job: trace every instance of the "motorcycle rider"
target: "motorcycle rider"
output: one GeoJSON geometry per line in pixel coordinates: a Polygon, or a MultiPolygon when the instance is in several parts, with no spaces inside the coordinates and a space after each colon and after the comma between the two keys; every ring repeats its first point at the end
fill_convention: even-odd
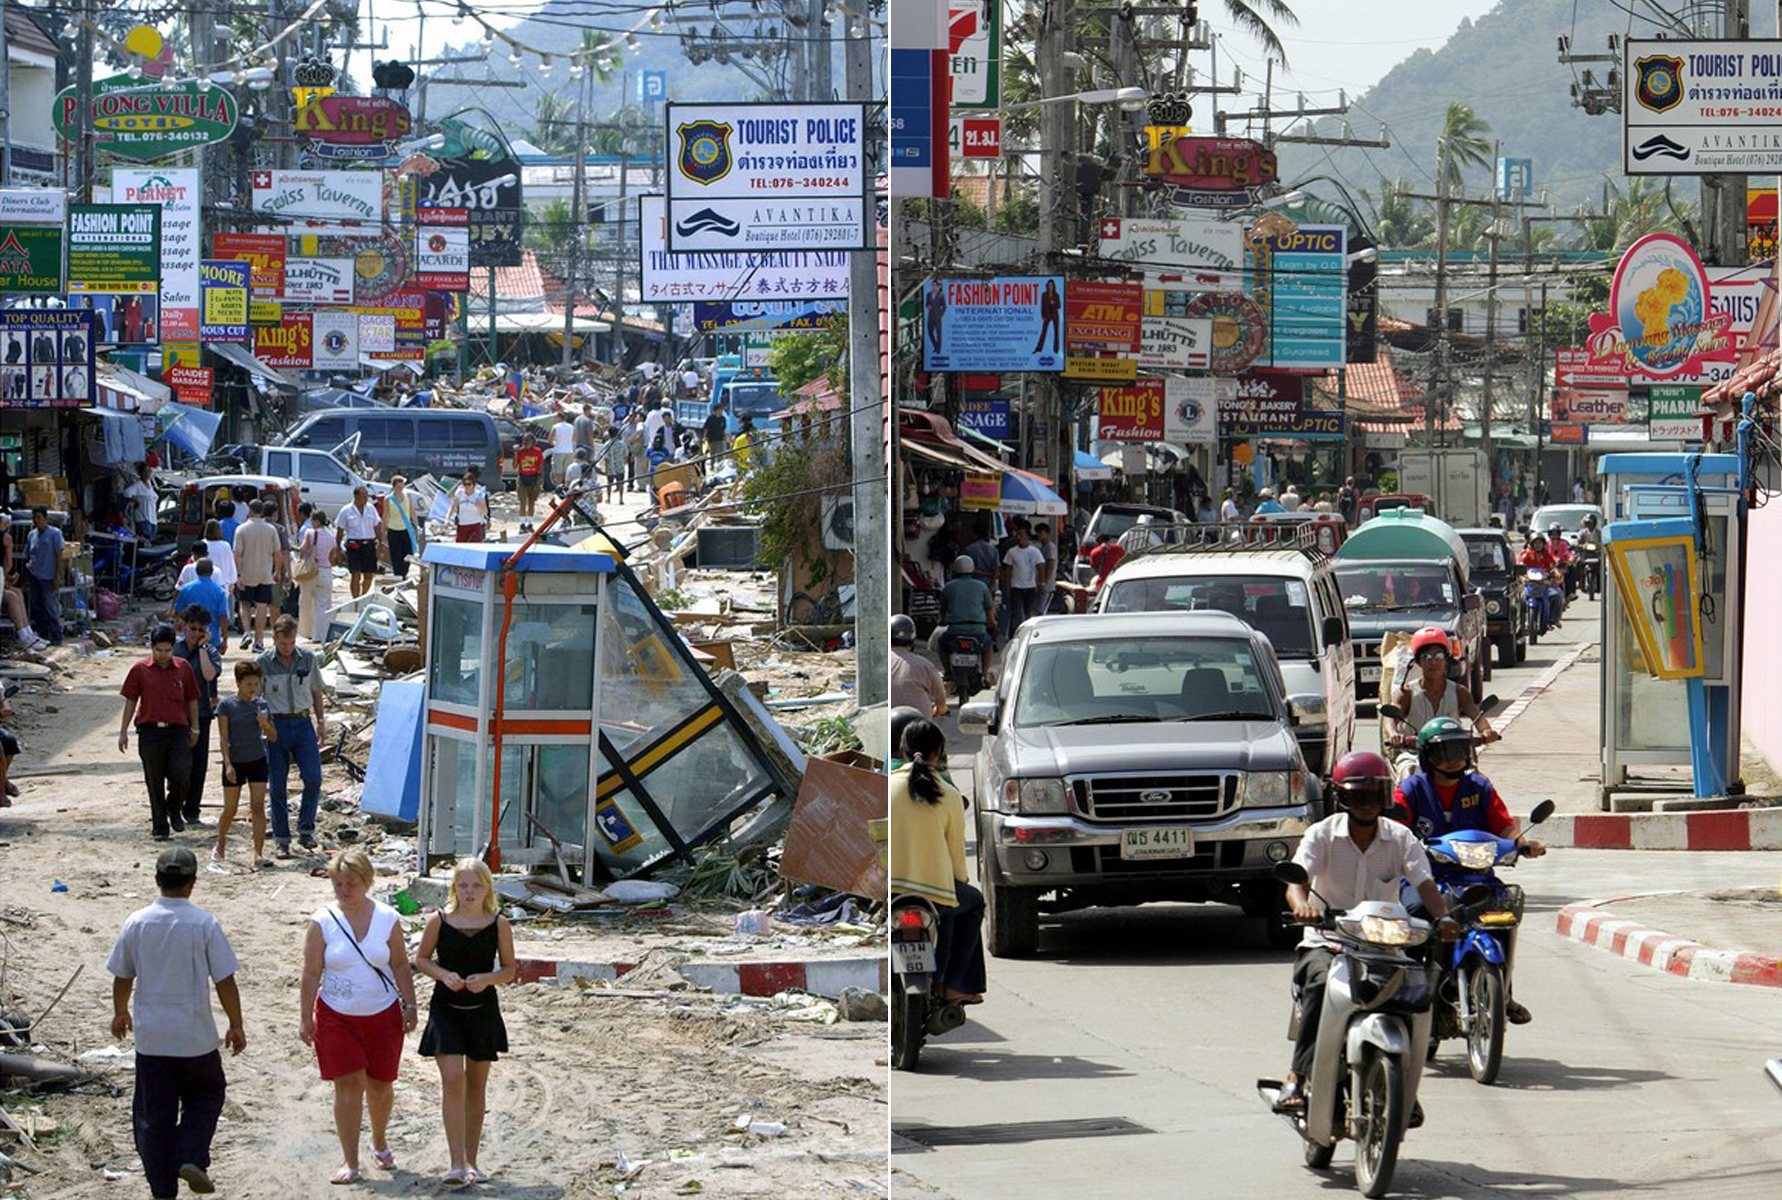
{"type": "MultiPolygon", "coordinates": [[[[1307,829],[1293,859],[1309,873],[1309,886],[1288,885],[1286,901],[1297,920],[1315,922],[1328,904],[1344,911],[1368,900],[1397,902],[1400,878],[1412,883],[1444,941],[1452,941],[1460,932],[1433,880],[1423,846],[1405,825],[1380,820],[1392,789],[1392,770],[1384,758],[1372,752],[1352,751],[1337,762],[1331,776],[1332,798],[1338,811],[1307,829]]],[[[1300,944],[1292,977],[1300,999],[1300,1022],[1290,1069],[1276,1103],[1276,1112],[1303,1112],[1306,1103],[1303,1082],[1311,1070],[1326,982],[1337,949],[1318,928],[1308,927],[1300,944]]],[[[1422,1123],[1421,1105],[1413,1109],[1412,1128],[1422,1123]]]]}
{"type": "Polygon", "coordinates": [[[940,671],[932,662],[918,654],[914,648],[917,632],[915,621],[905,613],[892,615],[889,625],[891,652],[888,660],[890,699],[893,706],[911,706],[923,710],[924,715],[937,718],[947,714],[945,682],[940,671]]]}
{"type": "Polygon", "coordinates": [[[1547,550],[1558,572],[1558,584],[1564,597],[1568,598],[1576,589],[1576,576],[1573,567],[1576,557],[1570,545],[1564,537],[1561,525],[1556,521],[1549,525],[1547,533],[1547,550]],[[1568,578],[1571,582],[1568,591],[1568,578]]]}
{"type": "Polygon", "coordinates": [[[1392,746],[1409,752],[1418,746],[1416,731],[1437,717],[1466,717],[1488,743],[1501,739],[1482,714],[1471,691],[1449,677],[1455,664],[1449,638],[1439,627],[1427,626],[1413,634],[1412,655],[1421,672],[1420,682],[1413,688],[1408,672],[1394,699],[1394,703],[1405,716],[1400,723],[1401,733],[1392,738],[1392,746]]]}
{"type": "Polygon", "coordinates": [[[1601,536],[1596,515],[1591,514],[1584,517],[1575,550],[1581,562],[1582,585],[1586,588],[1589,599],[1595,600],[1601,587],[1601,536]]]}
{"type": "Polygon", "coordinates": [[[1564,604],[1562,577],[1550,551],[1546,539],[1531,531],[1525,547],[1518,556],[1518,564],[1525,569],[1538,569],[1546,573],[1544,601],[1546,607],[1547,629],[1560,627],[1564,604]]]}
{"type": "MultiPolygon", "coordinates": [[[[984,682],[989,683],[993,657],[993,651],[989,631],[993,618],[994,607],[990,587],[975,576],[976,562],[971,555],[961,554],[953,562],[952,577],[942,589],[942,606],[941,619],[946,631],[939,644],[944,653],[949,653],[954,640],[958,635],[967,634],[975,636],[981,646],[981,663],[984,682]]],[[[962,703],[970,697],[960,696],[962,703]]]]}
{"type": "MultiPolygon", "coordinates": [[[[1525,857],[1540,857],[1547,851],[1541,842],[1516,835],[1517,825],[1490,781],[1472,768],[1473,734],[1460,721],[1441,715],[1422,724],[1416,740],[1420,770],[1399,784],[1387,815],[1408,826],[1424,842],[1461,829],[1477,829],[1518,841],[1525,857]]],[[[1513,1024],[1526,1024],[1532,1019],[1529,1010],[1512,997],[1506,999],[1505,1016],[1513,1024]]],[[[1511,929],[1506,939],[1506,980],[1513,989],[1513,966],[1517,930],[1511,929]]]]}
{"type": "Polygon", "coordinates": [[[935,905],[940,922],[935,975],[941,1000],[965,1005],[982,1003],[986,980],[981,928],[985,902],[982,893],[968,881],[963,796],[945,779],[946,735],[928,719],[915,719],[905,724],[897,750],[906,763],[890,773],[888,813],[890,818],[889,865],[891,895],[919,895],[935,905]]]}

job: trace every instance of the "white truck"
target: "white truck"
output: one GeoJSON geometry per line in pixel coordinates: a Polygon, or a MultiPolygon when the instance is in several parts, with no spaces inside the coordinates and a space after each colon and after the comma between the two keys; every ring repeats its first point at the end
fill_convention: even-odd
{"type": "Polygon", "coordinates": [[[1431,514],[1456,528],[1484,527],[1488,522],[1490,507],[1488,463],[1482,450],[1469,448],[1437,449],[1408,448],[1400,452],[1398,463],[1399,493],[1428,495],[1433,509],[1431,514]]]}

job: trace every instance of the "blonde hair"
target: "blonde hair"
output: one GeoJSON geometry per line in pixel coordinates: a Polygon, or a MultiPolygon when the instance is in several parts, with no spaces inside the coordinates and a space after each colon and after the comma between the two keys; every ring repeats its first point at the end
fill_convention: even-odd
{"type": "Polygon", "coordinates": [[[481,910],[490,916],[500,912],[500,901],[496,893],[492,874],[484,861],[475,857],[465,857],[455,862],[450,876],[444,910],[448,914],[455,914],[458,906],[456,884],[460,875],[468,873],[477,877],[486,889],[481,910]]]}
{"type": "Polygon", "coordinates": [[[326,874],[331,880],[339,876],[346,875],[367,888],[371,887],[375,879],[375,872],[369,857],[360,849],[348,849],[334,856],[327,865],[326,874]]]}

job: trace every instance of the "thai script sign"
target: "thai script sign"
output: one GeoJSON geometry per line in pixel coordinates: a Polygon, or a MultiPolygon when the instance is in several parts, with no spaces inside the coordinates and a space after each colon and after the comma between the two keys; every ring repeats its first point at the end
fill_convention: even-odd
{"type": "Polygon", "coordinates": [[[416,207],[462,208],[469,211],[470,265],[474,269],[521,264],[521,237],[525,219],[520,164],[511,160],[448,161],[436,172],[416,179],[416,207]]]}
{"type": "Polygon", "coordinates": [[[1628,39],[1623,41],[1622,97],[1624,170],[1627,175],[1777,174],[1782,163],[1782,40],[1725,41],[1628,39]]]}
{"type": "MultiPolygon", "coordinates": [[[[92,131],[95,147],[121,157],[145,162],[226,140],[235,129],[239,113],[237,102],[227,89],[198,81],[179,83],[146,82],[126,74],[93,82],[93,96],[84,122],[92,131]]],[[[78,88],[71,86],[57,94],[53,106],[55,128],[66,141],[78,141],[82,135],[78,88]]]]}
{"type": "Polygon", "coordinates": [[[0,310],[0,407],[83,407],[92,403],[94,382],[94,351],[91,313],[86,311],[0,310]]]}
{"type": "Polygon", "coordinates": [[[1063,314],[1065,285],[1062,276],[927,280],[923,289],[923,339],[925,369],[951,371],[1060,371],[1064,366],[1063,314]]]}
{"type": "Polygon", "coordinates": [[[798,251],[782,253],[760,253],[741,250],[725,253],[670,253],[666,233],[666,200],[659,196],[643,196],[640,201],[640,273],[643,302],[754,301],[786,301],[847,298],[849,289],[848,253],[838,251],[798,251]]]}
{"type": "Polygon", "coordinates": [[[154,292],[160,287],[160,207],[142,204],[70,205],[67,244],[68,289],[70,293],[97,292],[107,293],[154,292]]]}
{"type": "Polygon", "coordinates": [[[1649,411],[1648,434],[1651,441],[1698,442],[1702,440],[1703,428],[1700,400],[1703,388],[1690,386],[1654,385],[1649,390],[1649,411]]]}

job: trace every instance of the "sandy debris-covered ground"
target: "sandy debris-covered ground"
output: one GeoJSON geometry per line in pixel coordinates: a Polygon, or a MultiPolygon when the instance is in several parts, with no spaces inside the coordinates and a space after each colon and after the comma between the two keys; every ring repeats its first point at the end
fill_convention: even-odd
{"type": "MultiPolygon", "coordinates": [[[[512,1053],[494,1068],[482,1166],[496,1177],[486,1193],[528,1198],[697,1195],[803,1197],[883,1195],[887,1177],[887,1076],[884,1023],[801,1026],[763,1007],[705,995],[646,996],[531,985],[503,990],[512,1053]],[[785,1131],[768,1135],[735,1131],[738,1115],[785,1131]]],[[[15,1117],[30,1112],[55,1126],[34,1148],[7,1147],[26,1167],[0,1195],[73,1200],[146,1195],[129,1131],[130,1056],[109,1038],[110,978],[102,967],[119,923],[155,895],[147,808],[137,760],[116,751],[117,686],[134,653],[74,660],[47,693],[16,696],[14,726],[27,744],[20,769],[74,764],[77,772],[23,779],[24,795],[0,815],[0,932],[5,934],[0,1010],[38,1015],[79,967],[82,973],[37,1032],[50,1057],[93,1067],[101,1077],[75,1094],[25,1100],[15,1091],[0,1100],[15,1117]]],[[[225,1195],[264,1198],[336,1195],[324,1182],[340,1160],[331,1122],[330,1087],[317,1077],[312,1051],[296,1039],[296,1001],[303,922],[330,897],[326,881],[308,873],[320,859],[296,859],[264,872],[201,873],[195,901],[218,914],[243,964],[240,980],[250,1042],[246,1055],[226,1062],[231,1092],[215,1147],[214,1175],[225,1195]]],[[[400,1167],[394,1174],[370,1169],[366,1189],[391,1195],[432,1193],[447,1162],[433,1065],[413,1052],[415,1034],[399,1080],[392,1141],[400,1167]]],[[[204,860],[214,829],[175,835],[204,860]]],[[[207,815],[220,800],[213,763],[207,815]]],[[[324,835],[341,817],[323,813],[324,835]]],[[[324,789],[342,782],[331,766],[324,789]]]]}

